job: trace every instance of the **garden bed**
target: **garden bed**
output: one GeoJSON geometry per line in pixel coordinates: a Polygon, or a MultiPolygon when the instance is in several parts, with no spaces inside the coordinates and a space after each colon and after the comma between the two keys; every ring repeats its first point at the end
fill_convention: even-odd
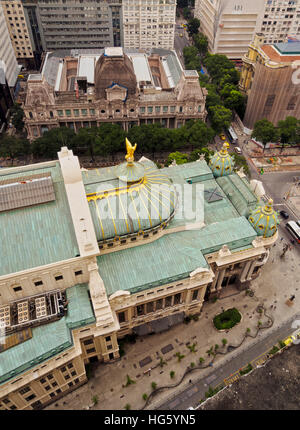
{"type": "Polygon", "coordinates": [[[231,308],[219,314],[218,314],[213,318],[213,322],[214,326],[217,330],[222,331],[230,329],[240,322],[242,318],[242,316],[239,311],[235,308],[231,308]]]}

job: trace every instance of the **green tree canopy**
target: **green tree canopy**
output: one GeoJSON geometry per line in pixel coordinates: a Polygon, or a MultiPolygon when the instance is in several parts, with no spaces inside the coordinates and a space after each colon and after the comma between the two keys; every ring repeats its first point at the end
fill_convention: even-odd
{"type": "Polygon", "coordinates": [[[178,151],[172,153],[170,153],[167,160],[167,165],[169,165],[175,160],[177,165],[183,164],[188,162],[188,154],[185,154],[178,151]]]}
{"type": "Polygon", "coordinates": [[[199,53],[201,56],[205,56],[207,54],[208,50],[208,40],[206,36],[202,33],[195,33],[197,34],[193,34],[193,39],[195,47],[197,48],[199,53]]]}
{"type": "Polygon", "coordinates": [[[15,102],[11,109],[11,112],[12,116],[11,121],[17,132],[20,133],[23,131],[24,127],[24,122],[23,120],[24,116],[24,112],[21,106],[21,104],[15,102]]]}
{"type": "Polygon", "coordinates": [[[272,122],[271,122],[266,119],[261,119],[263,120],[258,120],[254,125],[254,127],[251,136],[252,137],[263,144],[265,150],[265,148],[266,144],[270,142],[275,142],[278,138],[278,132],[272,122]]]}
{"type": "Polygon", "coordinates": [[[198,30],[200,26],[200,22],[199,19],[195,18],[193,18],[188,21],[187,28],[189,35],[192,36],[194,34],[198,33],[198,30]]]}
{"type": "Polygon", "coordinates": [[[300,139],[299,130],[300,132],[300,123],[298,119],[294,117],[290,116],[289,116],[284,120],[279,121],[277,125],[278,129],[278,131],[281,143],[299,143],[300,139]]]}
{"type": "Polygon", "coordinates": [[[211,106],[209,109],[209,114],[212,126],[216,133],[221,133],[224,128],[229,128],[232,118],[232,114],[231,110],[228,109],[223,106],[219,105],[214,105],[216,106],[211,106]]]}
{"type": "Polygon", "coordinates": [[[24,138],[19,138],[14,136],[10,136],[5,134],[0,140],[0,156],[3,157],[9,157],[13,166],[13,162],[16,157],[21,156],[28,155],[30,152],[30,144],[28,140],[24,138]]]}
{"type": "Polygon", "coordinates": [[[35,140],[32,144],[32,153],[36,156],[57,159],[57,154],[63,146],[67,146],[69,149],[73,147],[73,140],[75,136],[75,131],[67,127],[61,127],[52,129],[46,132],[40,137],[35,140]]]}

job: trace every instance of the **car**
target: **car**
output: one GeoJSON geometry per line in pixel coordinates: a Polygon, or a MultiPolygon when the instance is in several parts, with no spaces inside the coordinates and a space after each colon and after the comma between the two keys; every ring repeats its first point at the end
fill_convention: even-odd
{"type": "Polygon", "coordinates": [[[300,220],[299,220],[295,222],[297,223],[297,224],[300,228],[300,220]]]}
{"type": "Polygon", "coordinates": [[[224,140],[225,142],[226,138],[224,134],[220,134],[219,137],[223,140],[224,140]]]}
{"type": "Polygon", "coordinates": [[[288,219],[289,217],[289,215],[286,211],[282,210],[281,209],[280,214],[284,219],[288,219]]]}
{"type": "Polygon", "coordinates": [[[180,33],[180,37],[183,37],[183,34],[180,33]]]}
{"type": "Polygon", "coordinates": [[[234,150],[237,154],[242,154],[242,150],[238,147],[235,147],[234,150]]]}

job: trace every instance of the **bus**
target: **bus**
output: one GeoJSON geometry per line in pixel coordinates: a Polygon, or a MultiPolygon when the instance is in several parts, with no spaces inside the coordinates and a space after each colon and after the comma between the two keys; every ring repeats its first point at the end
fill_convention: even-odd
{"type": "Polygon", "coordinates": [[[288,231],[299,244],[300,242],[300,228],[295,221],[288,221],[285,226],[288,231]]]}
{"type": "Polygon", "coordinates": [[[228,138],[231,144],[237,144],[238,142],[238,138],[235,132],[232,127],[229,127],[227,131],[228,138]]]}

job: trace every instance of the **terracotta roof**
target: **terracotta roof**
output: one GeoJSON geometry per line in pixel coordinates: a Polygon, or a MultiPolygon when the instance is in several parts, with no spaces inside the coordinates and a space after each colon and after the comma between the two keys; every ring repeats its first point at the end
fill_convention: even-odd
{"type": "Polygon", "coordinates": [[[275,62],[282,63],[289,63],[298,60],[300,60],[300,55],[282,55],[271,45],[262,45],[261,48],[264,53],[268,56],[270,60],[275,62]]]}

